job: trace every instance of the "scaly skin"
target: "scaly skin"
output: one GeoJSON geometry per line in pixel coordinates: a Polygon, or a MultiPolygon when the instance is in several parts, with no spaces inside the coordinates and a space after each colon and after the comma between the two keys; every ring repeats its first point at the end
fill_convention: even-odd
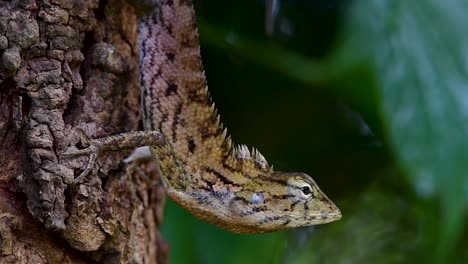
{"type": "Polygon", "coordinates": [[[208,92],[204,71],[202,67],[195,13],[191,0],[162,0],[154,11],[142,17],[139,24],[140,62],[140,76],[145,130],[161,132],[169,144],[150,147],[157,163],[159,163],[165,187],[169,196],[177,203],[197,217],[225,229],[239,233],[261,233],[302,226],[332,222],[341,218],[341,213],[331,200],[327,198],[310,176],[303,173],[294,173],[274,172],[265,159],[256,149],[251,152],[244,146],[234,147],[221,123],[208,92]]]}
{"type": "Polygon", "coordinates": [[[202,67],[195,15],[191,0],[161,0],[157,9],[142,17],[139,22],[140,66],[141,96],[145,131],[127,133],[94,140],[89,148],[70,154],[79,155],[92,154],[87,169],[74,181],[78,184],[91,169],[98,152],[119,150],[125,148],[149,145],[153,156],[160,168],[164,186],[169,197],[195,216],[219,227],[237,233],[263,233],[303,226],[321,224],[335,221],[341,218],[341,212],[335,205],[320,189],[309,175],[301,173],[274,172],[260,152],[254,149],[250,152],[244,145],[235,147],[223,127],[208,93],[205,77],[202,67]]]}

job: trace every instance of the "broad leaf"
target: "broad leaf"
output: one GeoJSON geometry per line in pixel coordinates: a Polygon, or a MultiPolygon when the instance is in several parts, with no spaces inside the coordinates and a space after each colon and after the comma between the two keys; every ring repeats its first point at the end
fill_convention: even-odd
{"type": "Polygon", "coordinates": [[[443,259],[454,245],[463,227],[463,213],[467,201],[466,192],[468,184],[468,12],[468,2],[460,0],[439,1],[435,0],[414,1],[398,0],[357,0],[349,6],[348,18],[345,23],[343,53],[347,59],[352,58],[353,63],[366,61],[375,75],[378,105],[381,112],[381,120],[390,145],[402,170],[418,194],[423,197],[439,197],[441,207],[438,240],[438,257],[443,259]]]}

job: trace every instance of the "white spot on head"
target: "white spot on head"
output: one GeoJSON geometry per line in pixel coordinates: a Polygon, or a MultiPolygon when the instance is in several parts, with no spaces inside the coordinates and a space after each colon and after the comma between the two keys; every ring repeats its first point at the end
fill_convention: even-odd
{"type": "Polygon", "coordinates": [[[264,202],[264,198],[263,193],[253,193],[252,196],[251,200],[252,204],[259,205],[257,204],[262,204],[264,202]]]}

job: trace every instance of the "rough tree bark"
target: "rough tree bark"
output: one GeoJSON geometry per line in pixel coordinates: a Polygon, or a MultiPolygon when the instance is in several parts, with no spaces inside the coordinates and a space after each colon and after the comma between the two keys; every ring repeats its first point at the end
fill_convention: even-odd
{"type": "Polygon", "coordinates": [[[0,230],[0,263],[167,263],[167,246],[160,237],[158,227],[162,220],[162,210],[164,203],[164,193],[153,163],[126,165],[121,161],[128,153],[113,153],[100,158],[95,173],[80,184],[73,184],[73,180],[84,168],[88,157],[66,159],[59,155],[68,149],[86,145],[85,134],[92,138],[139,129],[140,125],[136,31],[136,15],[131,5],[122,0],[0,0],[0,230]]]}

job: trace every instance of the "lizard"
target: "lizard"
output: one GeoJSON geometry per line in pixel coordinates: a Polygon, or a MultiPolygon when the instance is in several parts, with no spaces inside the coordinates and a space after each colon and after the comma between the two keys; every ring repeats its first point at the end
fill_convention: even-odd
{"type": "Polygon", "coordinates": [[[141,99],[144,131],[130,132],[92,140],[89,147],[75,151],[77,155],[90,154],[88,166],[75,181],[80,183],[89,172],[99,153],[140,146],[149,146],[153,158],[158,163],[163,185],[168,196],[179,205],[196,217],[231,232],[249,234],[270,232],[304,226],[328,223],[341,219],[341,213],[338,207],[322,192],[311,176],[301,173],[274,171],[260,152],[255,149],[250,150],[244,145],[235,146],[223,125],[208,91],[206,79],[202,65],[195,11],[191,0],[160,0],[155,8],[139,17],[138,31],[141,99]]]}

